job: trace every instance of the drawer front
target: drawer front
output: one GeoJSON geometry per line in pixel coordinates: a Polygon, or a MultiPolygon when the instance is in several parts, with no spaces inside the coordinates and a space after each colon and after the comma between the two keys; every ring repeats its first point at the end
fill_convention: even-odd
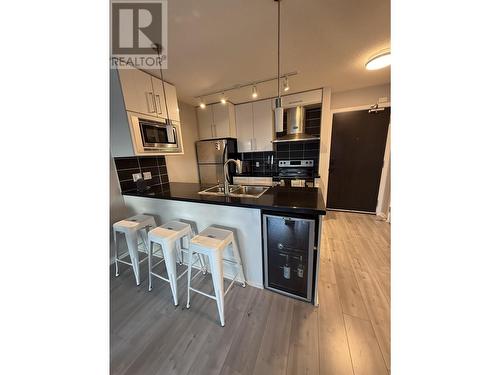
{"type": "Polygon", "coordinates": [[[233,182],[234,184],[243,185],[248,185],[249,183],[249,177],[239,177],[235,176],[234,178],[233,176],[233,182]]]}
{"type": "Polygon", "coordinates": [[[272,177],[250,177],[249,180],[249,184],[252,185],[271,186],[272,186],[272,177]]]}

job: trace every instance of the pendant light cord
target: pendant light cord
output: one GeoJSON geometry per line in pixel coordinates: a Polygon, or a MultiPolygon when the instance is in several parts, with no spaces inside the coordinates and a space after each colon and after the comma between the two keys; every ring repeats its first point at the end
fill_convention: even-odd
{"type": "Polygon", "coordinates": [[[277,47],[278,53],[278,64],[277,68],[278,72],[277,81],[277,86],[278,98],[280,98],[280,6],[281,0],[276,0],[278,3],[278,30],[277,34],[278,38],[278,49],[277,47]]]}

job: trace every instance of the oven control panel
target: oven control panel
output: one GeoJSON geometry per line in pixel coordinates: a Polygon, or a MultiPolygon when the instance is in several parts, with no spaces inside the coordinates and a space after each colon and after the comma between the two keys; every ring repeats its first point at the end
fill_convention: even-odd
{"type": "Polygon", "coordinates": [[[314,160],[280,160],[278,166],[281,167],[313,167],[314,165],[314,160]]]}

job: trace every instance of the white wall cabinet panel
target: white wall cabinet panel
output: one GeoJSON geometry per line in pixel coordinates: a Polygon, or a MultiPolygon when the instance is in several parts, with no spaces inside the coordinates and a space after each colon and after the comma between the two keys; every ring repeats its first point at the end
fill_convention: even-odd
{"type": "Polygon", "coordinates": [[[236,133],[238,149],[238,152],[251,152],[252,150],[254,134],[253,121],[253,116],[252,103],[247,103],[235,106],[236,128],[236,133]]]}
{"type": "Polygon", "coordinates": [[[230,126],[229,107],[232,105],[229,103],[217,103],[210,106],[213,112],[214,130],[214,138],[229,137],[231,133],[230,130],[230,126]]]}
{"type": "Polygon", "coordinates": [[[300,106],[313,104],[317,104],[322,102],[322,89],[314,90],[295,94],[287,95],[282,97],[282,106],[286,108],[287,107],[300,106]]]}
{"type": "Polygon", "coordinates": [[[238,146],[238,152],[265,151],[272,151],[273,147],[272,143],[274,127],[273,126],[273,114],[272,99],[267,99],[249,103],[241,104],[236,106],[236,122],[238,146]]]}
{"type": "Polygon", "coordinates": [[[121,69],[119,72],[123,96],[124,98],[126,110],[146,114],[152,114],[156,115],[154,104],[154,95],[151,76],[137,69],[121,69]]]}
{"type": "Polygon", "coordinates": [[[273,118],[272,99],[253,102],[253,119],[254,147],[254,151],[272,151],[273,149],[272,141],[273,137],[273,118]]]}
{"type": "Polygon", "coordinates": [[[209,139],[213,138],[213,114],[211,109],[208,105],[207,107],[203,109],[199,107],[197,109],[198,127],[200,140],[209,139]]]}
{"type": "MultiPolygon", "coordinates": [[[[157,116],[164,119],[168,118],[167,115],[166,104],[165,97],[161,80],[155,77],[151,77],[152,85],[153,89],[154,101],[154,106],[157,116]]],[[[167,85],[165,84],[165,90],[167,85]]]]}
{"type": "Polygon", "coordinates": [[[198,118],[198,122],[200,139],[236,137],[235,118],[235,109],[232,103],[217,103],[208,105],[203,109],[199,107],[197,108],[198,118]]]}
{"type": "Polygon", "coordinates": [[[172,84],[165,83],[166,104],[168,111],[168,115],[171,120],[175,121],[180,122],[179,105],[178,103],[176,90],[175,86],[171,85],[172,84]]]}

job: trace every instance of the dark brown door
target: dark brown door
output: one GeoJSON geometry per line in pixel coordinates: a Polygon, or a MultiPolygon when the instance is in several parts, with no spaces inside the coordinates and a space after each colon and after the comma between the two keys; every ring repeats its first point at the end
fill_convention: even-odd
{"type": "Polygon", "coordinates": [[[378,193],[388,130],[390,119],[390,107],[375,113],[370,113],[366,110],[333,114],[333,128],[331,146],[327,203],[327,208],[371,212],[375,212],[377,204],[378,193]]]}

